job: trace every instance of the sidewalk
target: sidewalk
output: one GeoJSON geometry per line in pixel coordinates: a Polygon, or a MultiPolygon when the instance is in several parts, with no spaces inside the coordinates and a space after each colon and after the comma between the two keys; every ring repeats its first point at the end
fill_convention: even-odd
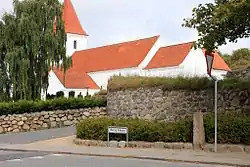
{"type": "Polygon", "coordinates": [[[74,136],[50,140],[32,143],[31,144],[13,145],[0,146],[0,150],[25,151],[45,152],[57,154],[72,154],[94,156],[116,157],[125,158],[129,158],[148,159],[155,160],[174,161],[179,162],[202,163],[206,164],[229,165],[234,166],[238,165],[245,166],[250,166],[250,154],[240,153],[216,153],[197,151],[172,150],[150,149],[139,149],[127,148],[121,149],[117,148],[97,147],[90,147],[78,146],[73,143],[74,136]]]}

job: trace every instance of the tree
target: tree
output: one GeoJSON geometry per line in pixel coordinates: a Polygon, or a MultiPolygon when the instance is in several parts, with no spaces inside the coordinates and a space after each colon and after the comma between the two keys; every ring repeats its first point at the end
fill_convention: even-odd
{"type": "MultiPolygon", "coordinates": [[[[0,101],[8,101],[10,98],[10,80],[7,73],[7,65],[5,61],[6,55],[6,51],[5,40],[4,38],[0,38],[0,101]]],[[[2,22],[0,22],[0,37],[3,37],[4,35],[4,26],[2,22]]]]}
{"type": "MultiPolygon", "coordinates": [[[[69,68],[68,62],[70,62],[66,56],[66,38],[62,16],[62,5],[56,0],[13,0],[14,14],[5,13],[0,24],[0,29],[3,35],[1,40],[4,49],[0,50],[4,64],[8,66],[0,66],[0,71],[7,71],[10,83],[4,85],[11,84],[13,95],[13,100],[26,99],[40,99],[42,91],[46,91],[48,87],[48,71],[52,65],[65,69],[69,68]]],[[[1,74],[1,78],[6,76],[1,74]]]]}
{"type": "Polygon", "coordinates": [[[237,42],[237,39],[242,38],[248,38],[250,35],[250,0],[215,0],[215,3],[208,3],[204,5],[201,4],[197,7],[193,9],[192,18],[184,19],[184,23],[183,26],[196,29],[200,38],[198,40],[195,44],[196,47],[202,47],[208,50],[208,51],[212,51],[222,45],[227,43],[227,39],[230,42],[237,42]]]}
{"type": "Polygon", "coordinates": [[[224,55],[222,56],[227,58],[226,60],[229,65],[231,69],[240,69],[250,67],[250,49],[246,48],[243,48],[233,51],[232,55],[224,55]]]}

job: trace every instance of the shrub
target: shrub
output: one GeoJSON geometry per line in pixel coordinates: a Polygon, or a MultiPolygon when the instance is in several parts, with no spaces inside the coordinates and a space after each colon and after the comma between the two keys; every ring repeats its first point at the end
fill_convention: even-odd
{"type": "MultiPolygon", "coordinates": [[[[93,118],[81,121],[77,126],[76,136],[81,139],[88,140],[100,140],[104,141],[107,140],[107,130],[108,126],[124,126],[129,128],[129,141],[138,141],[155,142],[159,141],[166,142],[192,142],[193,130],[192,118],[186,118],[177,122],[164,122],[150,121],[135,119],[121,119],[99,118],[93,118]]],[[[222,113],[218,115],[218,143],[225,144],[243,144],[250,145],[250,115],[242,113],[232,113],[224,114],[222,113]]],[[[214,115],[210,113],[204,116],[205,130],[206,143],[214,143],[214,115]]],[[[125,140],[125,135],[111,135],[111,140],[125,140]]]]}
{"type": "MultiPolygon", "coordinates": [[[[91,119],[86,119],[80,122],[76,127],[77,131],[76,136],[81,139],[96,140],[100,140],[104,141],[107,140],[107,130],[108,126],[124,126],[129,128],[129,140],[136,141],[142,141],[155,142],[159,141],[166,142],[192,142],[192,119],[188,118],[175,123],[158,122],[154,121],[150,121],[135,119],[121,119],[99,118],[93,118],[91,119]]],[[[111,140],[125,140],[125,136],[121,135],[113,134],[111,136],[111,140]]]]}
{"type": "Polygon", "coordinates": [[[64,92],[62,91],[60,91],[56,93],[56,97],[59,98],[60,97],[64,97],[64,92]]]}
{"type": "Polygon", "coordinates": [[[69,93],[69,97],[70,97],[74,98],[75,96],[75,91],[70,91],[69,93]]]}
{"type": "MultiPolygon", "coordinates": [[[[250,145],[250,115],[241,113],[230,113],[224,114],[226,113],[220,113],[222,114],[218,114],[218,143],[225,144],[229,143],[234,144],[245,144],[250,145]]],[[[205,126],[205,130],[206,142],[210,143],[214,143],[214,114],[210,114],[205,116],[204,122],[205,126]]]]}
{"type": "Polygon", "coordinates": [[[87,108],[98,107],[102,107],[106,106],[107,103],[105,99],[87,98],[89,99],[71,98],[68,99],[64,98],[56,98],[56,99],[44,101],[24,101],[24,100],[16,102],[4,103],[0,103],[0,115],[17,114],[28,113],[44,111],[62,110],[71,109],[87,108]]]}

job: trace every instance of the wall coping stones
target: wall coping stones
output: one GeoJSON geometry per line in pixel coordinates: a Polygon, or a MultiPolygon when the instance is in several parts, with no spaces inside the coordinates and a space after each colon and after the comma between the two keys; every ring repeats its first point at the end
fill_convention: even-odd
{"type": "MultiPolygon", "coordinates": [[[[179,142],[181,143],[176,142],[172,143],[156,142],[152,142],[134,141],[129,141],[128,146],[130,148],[151,149],[162,149],[187,150],[194,150],[193,145],[192,143],[185,143],[179,142]]],[[[218,152],[241,152],[245,153],[250,154],[250,146],[244,145],[223,144],[218,144],[218,152]]],[[[92,146],[101,147],[105,147],[109,146],[107,141],[87,140],[82,140],[77,138],[73,138],[73,143],[80,146],[92,146]]],[[[124,148],[125,147],[125,141],[114,141],[114,140],[110,142],[110,147],[124,148]]],[[[206,152],[214,152],[214,145],[212,144],[205,144],[203,148],[201,150],[205,151],[206,152]]]]}

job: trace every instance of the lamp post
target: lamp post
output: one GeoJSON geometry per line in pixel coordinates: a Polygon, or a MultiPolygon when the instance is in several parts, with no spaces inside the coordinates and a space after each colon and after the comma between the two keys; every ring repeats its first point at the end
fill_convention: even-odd
{"type": "Polygon", "coordinates": [[[215,136],[214,151],[217,152],[217,102],[218,86],[218,81],[216,77],[211,74],[214,58],[214,55],[210,52],[206,52],[205,55],[207,67],[207,73],[215,82],[215,95],[214,104],[215,120],[214,124],[215,128],[215,136]]]}

